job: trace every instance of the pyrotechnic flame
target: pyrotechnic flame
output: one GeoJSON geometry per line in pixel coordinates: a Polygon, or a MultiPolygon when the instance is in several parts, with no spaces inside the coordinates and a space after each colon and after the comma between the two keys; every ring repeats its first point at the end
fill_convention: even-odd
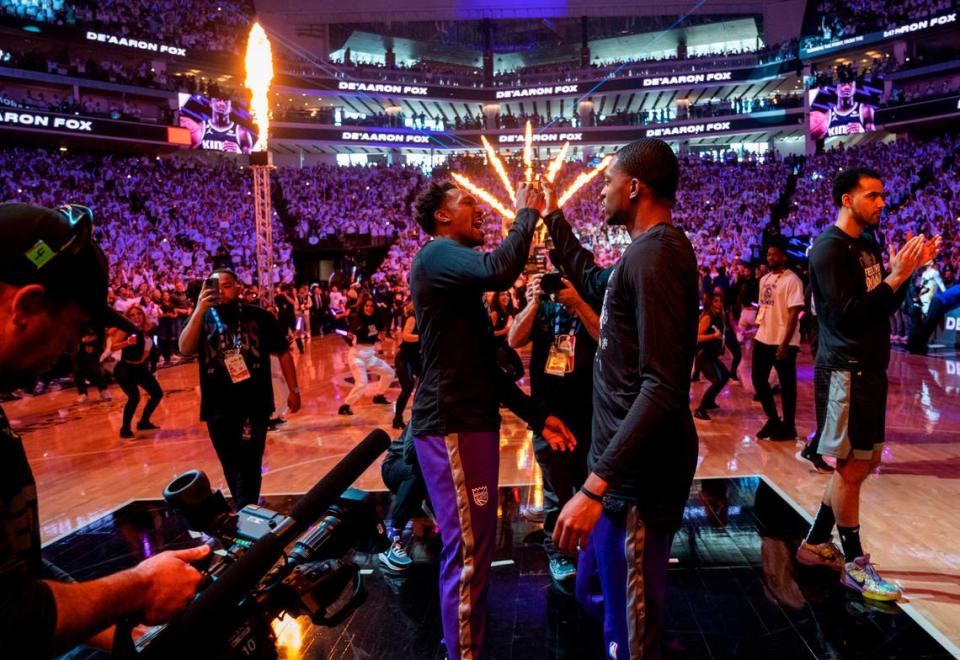
{"type": "Polygon", "coordinates": [[[274,74],[271,45],[265,31],[259,23],[254,23],[249,34],[245,60],[246,72],[245,86],[252,91],[251,111],[258,128],[258,138],[253,151],[263,151],[267,149],[269,125],[269,112],[268,93],[274,74]]]}
{"type": "Polygon", "coordinates": [[[530,183],[533,179],[532,156],[532,123],[528,120],[526,123],[525,132],[525,136],[523,154],[523,162],[525,170],[525,181],[530,183]]]}
{"type": "Polygon", "coordinates": [[[588,183],[604,170],[613,161],[613,156],[607,155],[599,164],[589,171],[580,173],[567,189],[560,197],[558,201],[558,207],[562,207],[574,195],[584,186],[588,183]]]}
{"type": "Polygon", "coordinates": [[[485,136],[481,136],[481,139],[491,164],[496,172],[499,176],[510,199],[512,200],[516,198],[516,194],[502,161],[496,153],[485,136]]]}
{"type": "Polygon", "coordinates": [[[549,183],[553,183],[555,178],[561,169],[565,161],[564,160],[569,147],[569,142],[565,142],[556,156],[549,166],[546,175],[546,179],[549,183]]]}
{"type": "Polygon", "coordinates": [[[511,220],[515,218],[515,213],[507,208],[497,199],[493,195],[483,188],[475,184],[466,176],[456,173],[451,173],[452,178],[461,186],[487,204],[505,218],[511,220]]]}

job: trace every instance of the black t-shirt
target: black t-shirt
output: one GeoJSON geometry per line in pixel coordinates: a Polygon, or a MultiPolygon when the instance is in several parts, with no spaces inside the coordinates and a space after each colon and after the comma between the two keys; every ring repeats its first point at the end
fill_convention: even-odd
{"type": "Polygon", "coordinates": [[[279,321],[283,326],[293,328],[295,324],[295,313],[294,306],[285,294],[278,294],[275,298],[275,304],[277,308],[278,316],[279,321]]]}
{"type": "Polygon", "coordinates": [[[353,325],[353,334],[355,335],[358,345],[372,346],[379,340],[379,333],[384,329],[384,325],[379,317],[376,313],[372,316],[368,316],[362,313],[356,315],[353,325]]]}
{"type": "MultiPolygon", "coordinates": [[[[574,315],[568,313],[562,304],[551,301],[540,301],[531,334],[531,354],[529,363],[531,394],[542,401],[550,413],[557,416],[570,426],[589,428],[589,423],[592,413],[593,380],[592,367],[597,345],[582,322],[574,315]],[[572,331],[575,338],[573,371],[562,376],[547,374],[545,370],[551,346],[558,335],[570,335],[572,331]]],[[[578,441],[586,442],[587,438],[578,437],[578,441]]]]}
{"type": "Polygon", "coordinates": [[[45,646],[54,634],[56,623],[56,605],[50,588],[40,580],[45,576],[41,553],[37,494],[34,478],[20,438],[11,428],[2,408],[0,408],[0,657],[46,657],[45,646]]]}
{"type": "Polygon", "coordinates": [[[411,422],[416,437],[478,431],[498,431],[500,426],[499,408],[508,387],[496,361],[496,344],[492,336],[490,318],[482,298],[484,292],[505,290],[513,284],[525,265],[538,214],[530,209],[523,209],[500,246],[491,252],[476,251],[446,238],[436,238],[422,247],[413,260],[410,271],[410,286],[421,339],[422,377],[415,394],[411,422]]]}
{"type": "Polygon", "coordinates": [[[908,289],[904,286],[896,293],[883,281],[887,274],[883,267],[881,249],[872,236],[866,233],[858,238],[851,237],[833,225],[818,236],[810,252],[810,268],[811,286],[819,327],[819,343],[816,361],[817,366],[835,369],[886,370],[890,355],[890,317],[901,305],[908,289]]]}
{"type": "Polygon", "coordinates": [[[203,319],[203,334],[199,356],[201,400],[201,420],[210,420],[238,414],[268,415],[274,411],[270,355],[281,355],[287,352],[286,332],[274,316],[262,308],[241,303],[208,310],[203,319]],[[225,352],[239,348],[251,377],[237,383],[232,382],[224,361],[225,352]],[[214,310],[221,320],[217,324],[214,310]]]}
{"type": "Polygon", "coordinates": [[[610,483],[609,492],[635,500],[644,523],[657,527],[679,528],[696,465],[698,439],[689,408],[689,392],[699,316],[696,259],[689,241],[681,230],[669,224],[659,224],[645,231],[628,246],[609,279],[601,315],[600,341],[594,366],[595,385],[593,439],[588,464],[591,470],[610,483]]]}

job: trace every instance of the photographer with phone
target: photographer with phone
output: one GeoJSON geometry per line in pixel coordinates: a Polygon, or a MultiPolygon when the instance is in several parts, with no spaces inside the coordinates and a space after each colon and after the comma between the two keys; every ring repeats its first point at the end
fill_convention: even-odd
{"type": "Polygon", "coordinates": [[[201,406],[200,417],[207,425],[210,437],[222,466],[225,478],[237,508],[258,503],[261,484],[261,467],[268,423],[274,408],[270,361],[270,354],[278,356],[284,378],[289,388],[288,403],[291,412],[298,412],[301,402],[296,371],[286,338],[286,330],[271,313],[260,307],[239,302],[240,286],[233,271],[219,268],[206,280],[195,309],[179,339],[180,352],[185,355],[199,354],[201,406]]]}
{"type": "Polygon", "coordinates": [[[586,460],[591,430],[593,381],[592,364],[599,335],[599,318],[596,309],[586,302],[571,284],[557,272],[543,274],[534,274],[529,279],[526,291],[527,304],[515,319],[508,336],[508,343],[514,350],[532,342],[532,350],[529,364],[531,395],[544,403],[548,411],[562,420],[576,437],[584,439],[572,452],[555,452],[539,432],[533,435],[534,452],[543,477],[544,545],[548,558],[551,577],[560,584],[567,583],[576,577],[576,562],[557,550],[552,540],[555,522],[563,507],[579,489],[586,477],[586,460]]]}
{"type": "MultiPolygon", "coordinates": [[[[42,558],[36,484],[22,442],[0,408],[0,654],[5,658],[49,657],[86,642],[108,650],[113,642],[114,624],[126,619],[151,624],[162,623],[189,604],[202,577],[189,563],[199,561],[210,552],[207,546],[160,553],[132,568],[92,581],[74,582],[42,558]]],[[[93,219],[91,210],[73,204],[54,210],[22,204],[2,204],[0,212],[0,389],[10,389],[30,383],[65,353],[75,350],[87,325],[129,327],[128,322],[106,306],[108,261],[92,238],[93,219]]]]}

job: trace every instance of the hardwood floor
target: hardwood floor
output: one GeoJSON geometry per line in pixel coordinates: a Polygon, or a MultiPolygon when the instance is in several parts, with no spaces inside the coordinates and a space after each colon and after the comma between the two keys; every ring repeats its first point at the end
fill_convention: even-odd
{"type": "MultiPolygon", "coordinates": [[[[936,630],[951,651],[960,655],[960,533],[960,396],[960,362],[939,358],[925,358],[896,353],[889,371],[890,391],[887,418],[887,442],[879,475],[870,478],[863,489],[861,514],[863,542],[886,578],[903,583],[906,595],[904,609],[936,630]]],[[[38,483],[43,540],[47,541],[74,530],[131,499],[156,499],[170,479],[189,468],[205,469],[214,485],[226,491],[219,465],[198,414],[197,364],[187,364],[159,371],[166,395],[153,419],[162,430],[139,433],[135,441],[118,438],[123,394],[112,386],[113,402],[76,403],[73,389],[7,403],[4,407],[15,429],[21,433],[38,483]]],[[[354,407],[355,417],[340,417],[335,413],[351,386],[344,361],[346,348],[338,336],[309,342],[307,354],[296,357],[305,409],[289,418],[289,425],[269,434],[264,464],[263,493],[298,493],[307,490],[354,444],[376,425],[389,430],[392,408],[370,404],[369,396],[354,407]]],[[[727,386],[711,422],[697,422],[701,446],[697,476],[702,478],[759,475],[809,515],[815,511],[827,478],[796,458],[797,444],[757,441],[754,435],[763,422],[759,404],[752,402],[752,389],[747,384],[727,386]]],[[[525,425],[507,413],[501,440],[501,484],[538,485],[539,477],[525,425]]],[[[798,428],[803,436],[813,431],[812,366],[806,348],[799,366],[798,428]]],[[[376,464],[357,483],[360,488],[383,490],[376,464]]],[[[698,398],[705,384],[694,384],[693,398],[698,398]]],[[[749,360],[739,370],[749,379],[749,360]]]]}

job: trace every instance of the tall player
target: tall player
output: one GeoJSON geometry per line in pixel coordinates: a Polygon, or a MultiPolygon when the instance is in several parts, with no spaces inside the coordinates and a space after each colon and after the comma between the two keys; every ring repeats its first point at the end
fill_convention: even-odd
{"type": "Polygon", "coordinates": [[[855,134],[875,130],[873,107],[855,100],[857,86],[855,77],[851,72],[841,71],[839,81],[836,87],[837,102],[829,108],[828,112],[810,111],[811,135],[814,139],[855,134]]]}
{"type": "Polygon", "coordinates": [[[625,660],[660,656],[668,561],[673,536],[679,528],[695,470],[698,452],[698,438],[689,406],[691,373],[696,346],[699,314],[698,275],[695,253],[685,234],[671,222],[679,175],[678,158],[664,141],[646,138],[625,145],[605,173],[601,196],[606,224],[625,227],[632,241],[611,271],[598,269],[590,252],[582,248],[548,192],[546,224],[554,241],[559,264],[575,286],[591,298],[603,290],[599,343],[594,362],[593,431],[588,461],[589,474],[582,488],[564,507],[555,525],[554,543],[569,553],[581,547],[577,578],[577,598],[589,609],[602,608],[606,658],[625,660]],[[602,606],[587,591],[594,575],[602,588],[602,606]]]}
{"type": "Polygon", "coordinates": [[[839,209],[837,221],[817,238],[810,252],[811,285],[819,326],[819,344],[815,368],[815,402],[820,435],[819,453],[837,458],[837,467],[828,484],[812,528],[798,549],[797,560],[808,565],[824,565],[841,571],[841,583],[871,600],[894,601],[901,596],[899,588],[880,577],[861,545],[859,519],[860,488],[871,471],[879,466],[884,439],[888,365],[890,354],[890,316],[901,306],[906,290],[905,284],[918,267],[936,257],[941,241],[940,235],[928,241],[921,235],[910,239],[897,253],[890,247],[890,273],[883,268],[881,248],[870,232],[878,226],[885,203],[881,174],[869,168],[853,168],[839,172],[833,183],[833,201],[839,209]],[[842,552],[830,541],[834,524],[839,532],[842,552]]]}
{"type": "Polygon", "coordinates": [[[192,118],[182,115],[180,119],[181,126],[191,131],[191,143],[194,148],[232,153],[249,153],[255,141],[251,131],[233,120],[232,115],[232,102],[228,99],[210,98],[211,116],[210,120],[198,122],[192,118]]]}

